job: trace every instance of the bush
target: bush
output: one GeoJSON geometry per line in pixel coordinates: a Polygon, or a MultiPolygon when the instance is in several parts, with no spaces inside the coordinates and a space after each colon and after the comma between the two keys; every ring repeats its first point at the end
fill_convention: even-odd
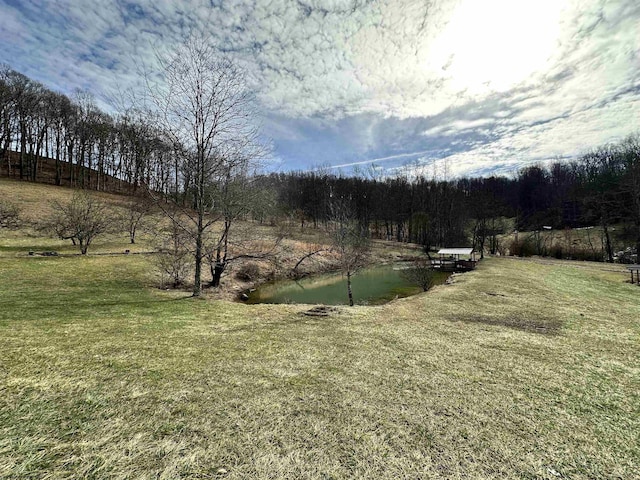
{"type": "Polygon", "coordinates": [[[19,221],[20,209],[14,204],[8,201],[0,200],[0,228],[17,228],[19,225],[19,221]]]}
{"type": "Polygon", "coordinates": [[[189,240],[185,232],[180,229],[177,224],[172,222],[171,227],[162,230],[158,239],[160,242],[157,247],[159,253],[154,256],[154,262],[162,277],[162,286],[166,287],[165,276],[166,274],[173,288],[178,288],[184,285],[185,279],[190,270],[193,258],[189,250],[189,240]]]}
{"type": "Polygon", "coordinates": [[[604,252],[593,251],[588,249],[574,249],[570,258],[574,260],[604,262],[604,252]]]}
{"type": "Polygon", "coordinates": [[[245,264],[240,267],[236,274],[236,278],[243,281],[255,281],[260,275],[260,268],[258,264],[251,262],[245,264]]]}
{"type": "Polygon", "coordinates": [[[512,256],[527,257],[532,256],[536,254],[536,249],[533,241],[529,239],[518,240],[518,241],[514,239],[511,244],[509,249],[512,256]]]}
{"type": "Polygon", "coordinates": [[[557,259],[562,259],[564,258],[564,254],[563,249],[561,245],[555,245],[551,247],[549,255],[557,259]]]}

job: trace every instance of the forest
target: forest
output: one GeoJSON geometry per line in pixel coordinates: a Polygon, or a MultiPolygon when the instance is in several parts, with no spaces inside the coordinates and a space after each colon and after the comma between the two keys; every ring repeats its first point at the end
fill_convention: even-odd
{"type": "MultiPolygon", "coordinates": [[[[627,247],[640,252],[640,133],[611,144],[585,147],[585,153],[570,161],[552,161],[524,167],[511,177],[451,178],[400,173],[390,176],[377,174],[352,176],[338,175],[323,170],[276,173],[261,172],[248,162],[235,161],[210,184],[225,183],[218,191],[252,191],[251,195],[234,195],[234,217],[249,217],[264,222],[286,217],[303,229],[325,225],[331,221],[333,204],[337,198],[348,205],[354,219],[374,238],[417,243],[426,247],[472,245],[483,252],[498,253],[501,246],[497,238],[514,230],[531,231],[598,226],[602,232],[602,247],[593,260],[613,261],[615,255],[610,236],[612,227],[620,228],[627,247]],[[238,206],[240,196],[247,204],[238,206]],[[233,189],[228,182],[233,177],[233,189]]],[[[188,147],[163,120],[131,107],[117,114],[102,112],[89,92],[78,91],[70,98],[4,65],[0,70],[0,175],[35,182],[43,182],[86,189],[129,193],[154,192],[172,198],[176,204],[198,210],[198,169],[186,168],[181,156],[188,147]]]]}

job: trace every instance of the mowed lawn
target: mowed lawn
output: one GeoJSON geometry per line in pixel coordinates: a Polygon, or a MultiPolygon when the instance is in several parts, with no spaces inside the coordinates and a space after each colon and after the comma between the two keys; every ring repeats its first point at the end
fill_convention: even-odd
{"type": "Polygon", "coordinates": [[[621,266],[487,258],[475,272],[457,276],[454,285],[437,287],[434,291],[379,307],[342,308],[337,315],[323,319],[299,314],[310,306],[246,305],[190,299],[187,294],[153,289],[148,256],[109,256],[51,258],[6,256],[0,259],[0,478],[287,478],[291,479],[566,478],[640,478],[640,287],[629,284],[621,266]]]}

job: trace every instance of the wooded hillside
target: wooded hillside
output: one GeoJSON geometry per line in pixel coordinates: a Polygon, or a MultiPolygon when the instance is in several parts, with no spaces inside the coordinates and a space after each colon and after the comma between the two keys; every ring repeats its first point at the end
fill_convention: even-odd
{"type": "MultiPolygon", "coordinates": [[[[357,221],[375,237],[420,243],[425,246],[472,244],[496,253],[498,236],[513,230],[538,230],[598,226],[603,230],[602,258],[611,261],[615,255],[609,232],[612,225],[622,225],[626,245],[640,252],[640,134],[613,144],[593,148],[575,160],[528,166],[512,177],[457,178],[413,176],[407,173],[390,176],[370,175],[346,177],[323,172],[295,172],[255,176],[241,188],[252,188],[252,207],[243,210],[261,218],[285,215],[298,220],[301,227],[330,222],[332,203],[337,199],[347,203],[357,221]]],[[[0,175],[27,180],[99,190],[134,193],[141,188],[166,194],[185,206],[196,205],[194,169],[185,169],[179,159],[185,155],[185,146],[150,116],[133,108],[117,115],[110,115],[100,110],[87,92],[77,92],[72,99],[55,92],[6,66],[0,70],[0,175]]]]}

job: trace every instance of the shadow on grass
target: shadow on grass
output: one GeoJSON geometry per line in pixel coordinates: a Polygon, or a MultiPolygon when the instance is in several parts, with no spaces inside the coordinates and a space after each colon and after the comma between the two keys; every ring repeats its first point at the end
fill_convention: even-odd
{"type": "Polygon", "coordinates": [[[483,315],[465,315],[463,316],[453,316],[448,319],[451,321],[457,321],[467,323],[479,323],[487,325],[508,327],[517,330],[547,335],[558,335],[563,325],[562,320],[540,316],[535,317],[531,316],[527,317],[515,315],[511,315],[498,317],[494,317],[483,315]]]}

